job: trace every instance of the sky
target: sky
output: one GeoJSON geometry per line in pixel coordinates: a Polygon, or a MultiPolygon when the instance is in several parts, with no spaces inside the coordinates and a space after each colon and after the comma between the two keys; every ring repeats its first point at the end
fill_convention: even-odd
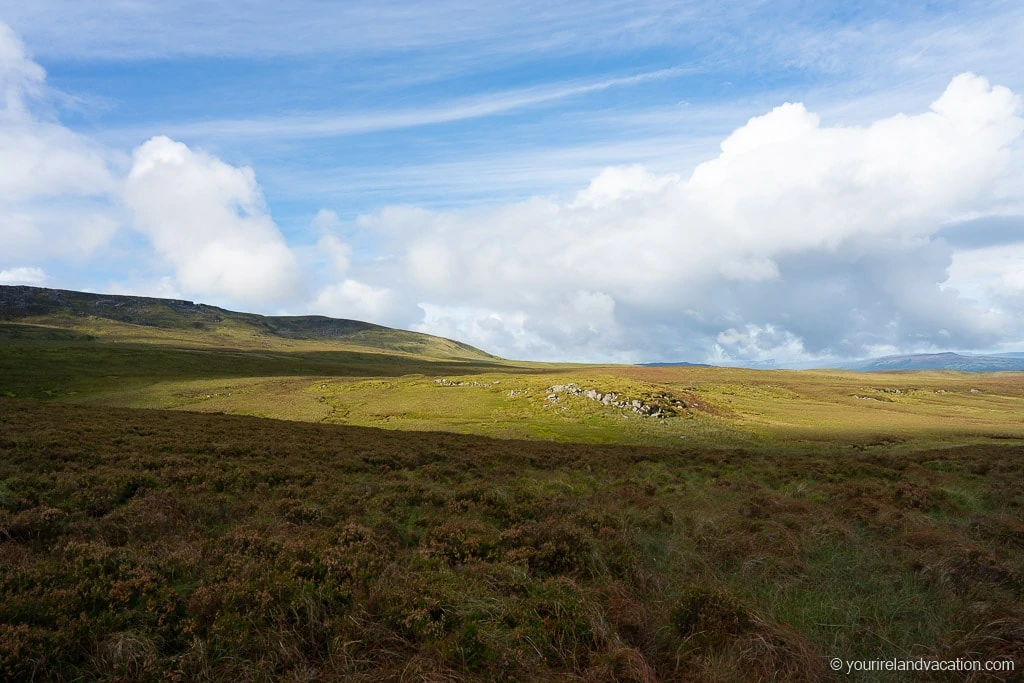
{"type": "Polygon", "coordinates": [[[454,338],[509,358],[593,362],[699,362],[797,367],[894,353],[1024,351],[1024,4],[1016,1],[848,2],[679,2],[595,0],[588,2],[389,2],[136,0],[0,0],[0,283],[187,299],[251,312],[352,318],[454,338]]]}

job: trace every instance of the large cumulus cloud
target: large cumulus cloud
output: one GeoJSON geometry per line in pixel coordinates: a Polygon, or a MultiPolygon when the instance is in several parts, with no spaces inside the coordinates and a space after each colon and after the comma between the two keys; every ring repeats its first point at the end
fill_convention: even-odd
{"type": "MultiPolygon", "coordinates": [[[[19,37],[0,21],[0,269],[3,283],[39,284],[50,280],[39,263],[88,263],[103,248],[114,249],[151,271],[135,289],[147,292],[160,291],[255,308],[296,302],[304,294],[296,256],[271,218],[252,169],[234,167],[213,156],[164,137],[152,138],[128,155],[106,147],[65,127],[57,118],[44,69],[31,58],[19,37]],[[144,234],[152,248],[139,253],[130,234],[144,234]]],[[[134,288],[116,284],[121,273],[110,273],[114,288],[127,292],[134,288]]]]}
{"type": "MultiPolygon", "coordinates": [[[[963,216],[983,214],[995,200],[993,191],[1013,160],[1013,146],[1024,128],[1019,97],[970,73],[955,78],[925,113],[898,114],[864,127],[827,126],[801,104],[787,103],[751,120],[722,141],[720,156],[698,165],[688,177],[655,175],[641,167],[607,169],[569,201],[538,198],[488,209],[438,212],[396,206],[362,218],[359,227],[389,249],[394,268],[376,276],[397,298],[416,298],[425,312],[421,329],[459,335],[506,354],[566,358],[764,357],[853,356],[895,348],[975,348],[994,345],[1020,329],[1020,320],[992,302],[966,298],[947,285],[954,248],[932,236],[946,224],[963,216]]],[[[1018,280],[1004,273],[1008,288],[1018,280]]]]}
{"type": "Polygon", "coordinates": [[[185,292],[258,306],[295,300],[300,290],[300,277],[296,258],[269,214],[252,169],[234,167],[209,154],[193,151],[188,146],[165,137],[156,137],[137,148],[133,154],[133,164],[124,186],[123,196],[136,228],[149,237],[157,253],[173,267],[176,283],[185,292]]]}
{"type": "Polygon", "coordinates": [[[117,224],[103,200],[117,185],[111,166],[114,156],[100,146],[62,126],[47,109],[46,72],[31,59],[20,39],[0,21],[0,253],[8,265],[25,268],[24,263],[37,261],[57,253],[65,257],[82,259],[113,237],[117,224]]]}

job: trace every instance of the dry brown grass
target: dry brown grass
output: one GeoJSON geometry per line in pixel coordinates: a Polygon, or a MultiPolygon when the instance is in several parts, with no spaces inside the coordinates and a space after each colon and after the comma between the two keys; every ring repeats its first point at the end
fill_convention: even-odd
{"type": "Polygon", "coordinates": [[[656,448],[512,441],[439,433],[411,433],[247,418],[0,400],[0,680],[679,680],[808,681],[828,679],[827,656],[854,659],[914,656],[1016,659],[1019,671],[1024,640],[1024,450],[1008,441],[940,448],[908,441],[862,449],[775,444],[767,448],[656,448]]]}

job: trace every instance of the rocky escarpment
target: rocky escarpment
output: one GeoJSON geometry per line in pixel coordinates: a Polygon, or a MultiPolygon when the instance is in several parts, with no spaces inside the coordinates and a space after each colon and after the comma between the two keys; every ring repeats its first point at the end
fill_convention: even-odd
{"type": "Polygon", "coordinates": [[[0,286],[0,316],[5,320],[15,320],[24,317],[67,314],[83,317],[90,316],[145,326],[165,326],[169,319],[180,319],[186,322],[220,322],[223,310],[189,301],[118,295],[103,295],[65,290],[49,289],[24,286],[0,286]]]}

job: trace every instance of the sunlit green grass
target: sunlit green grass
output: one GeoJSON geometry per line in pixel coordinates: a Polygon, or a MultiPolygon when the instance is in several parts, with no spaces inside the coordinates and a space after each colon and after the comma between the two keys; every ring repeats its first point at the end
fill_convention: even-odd
{"type": "Polygon", "coordinates": [[[433,357],[388,349],[369,349],[338,342],[273,338],[266,348],[216,346],[217,340],[190,330],[160,330],[102,320],[71,327],[68,319],[65,327],[0,323],[0,395],[107,405],[231,413],[305,421],[427,431],[441,430],[513,438],[533,438],[594,443],[673,444],[847,444],[865,447],[923,441],[952,444],[994,438],[1024,439],[1024,384],[1020,373],[978,374],[943,372],[868,374],[821,371],[761,371],[725,368],[594,366],[510,362],[492,358],[433,357]],[[568,383],[633,399],[664,393],[684,399],[691,408],[665,420],[646,417],[577,396],[560,395],[556,401],[546,400],[549,386],[568,383]],[[445,387],[438,378],[462,385],[445,387]]]}

